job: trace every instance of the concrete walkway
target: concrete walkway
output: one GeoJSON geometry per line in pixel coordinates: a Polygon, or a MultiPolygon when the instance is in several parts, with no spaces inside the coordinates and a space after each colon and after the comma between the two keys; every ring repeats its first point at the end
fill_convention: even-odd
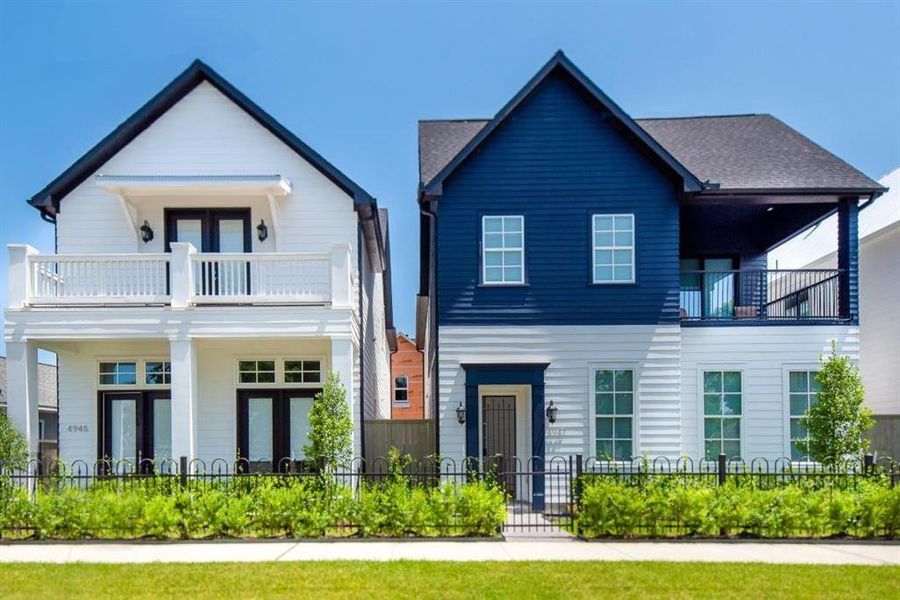
{"type": "Polygon", "coordinates": [[[566,561],[663,561],[696,562],[742,562],[820,564],[900,565],[900,545],[867,543],[671,542],[589,542],[558,540],[516,541],[426,541],[392,542],[388,541],[312,542],[229,542],[36,544],[0,544],[0,562],[49,562],[56,563],[79,562],[108,563],[184,562],[342,560],[522,561],[527,560],[566,561]]]}

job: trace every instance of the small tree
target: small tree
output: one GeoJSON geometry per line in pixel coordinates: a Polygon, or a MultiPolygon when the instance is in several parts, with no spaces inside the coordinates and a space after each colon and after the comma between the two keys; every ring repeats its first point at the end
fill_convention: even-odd
{"type": "Polygon", "coordinates": [[[346,399],[346,390],[336,373],[330,373],[327,378],[323,390],[315,396],[309,415],[310,429],[309,442],[304,448],[304,452],[310,461],[319,469],[326,470],[349,462],[352,452],[352,436],[353,426],[350,409],[346,399]]]}
{"type": "Polygon", "coordinates": [[[29,456],[28,446],[24,437],[9,420],[5,413],[0,412],[0,468],[11,469],[21,469],[26,466],[29,456]]]}
{"type": "Polygon", "coordinates": [[[846,456],[859,456],[867,450],[870,441],[863,438],[863,434],[874,425],[871,411],[864,404],[864,389],[859,372],[847,356],[839,356],[833,341],[830,356],[821,358],[821,369],[816,377],[820,389],[815,404],[811,406],[802,421],[810,435],[809,450],[812,459],[825,464],[835,464],[846,456]]]}

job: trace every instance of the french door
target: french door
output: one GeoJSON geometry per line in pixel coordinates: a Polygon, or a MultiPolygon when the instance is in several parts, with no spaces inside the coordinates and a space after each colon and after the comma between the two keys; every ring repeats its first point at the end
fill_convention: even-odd
{"type": "Polygon", "coordinates": [[[268,472],[285,470],[294,463],[302,463],[305,459],[304,447],[309,441],[309,416],[314,396],[321,390],[315,389],[259,389],[259,390],[238,390],[238,438],[237,442],[239,458],[248,462],[250,470],[268,472]]]}
{"type": "Polygon", "coordinates": [[[135,465],[142,461],[151,459],[156,463],[172,459],[171,432],[171,398],[169,390],[156,390],[152,391],[130,391],[126,392],[104,391],[98,393],[98,457],[116,462],[125,461],[135,465]]]}
{"type": "MultiPolygon", "coordinates": [[[[166,228],[166,251],[171,252],[171,242],[190,242],[200,253],[251,253],[250,209],[167,209],[165,214],[166,228]]],[[[250,295],[249,261],[230,260],[222,263],[214,262],[202,262],[195,278],[195,293],[206,295],[217,295],[225,292],[225,281],[230,294],[250,295]]]]}

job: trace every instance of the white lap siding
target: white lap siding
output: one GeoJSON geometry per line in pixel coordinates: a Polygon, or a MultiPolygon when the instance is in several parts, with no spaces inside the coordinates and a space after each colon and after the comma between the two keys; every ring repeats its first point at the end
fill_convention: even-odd
{"type": "Polygon", "coordinates": [[[832,340],[836,340],[838,352],[859,360],[859,333],[857,327],[843,326],[800,326],[684,327],[681,334],[683,452],[696,460],[703,456],[702,409],[702,371],[707,370],[738,370],[742,372],[742,419],[741,432],[744,459],[763,457],[771,460],[785,456],[789,451],[787,443],[786,373],[790,370],[815,370],[821,355],[830,352],[832,340]]]}
{"type": "Polygon", "coordinates": [[[678,457],[681,450],[679,434],[680,412],[680,385],[679,368],[680,328],[676,326],[552,326],[530,327],[439,327],[440,454],[459,461],[465,457],[465,428],[457,423],[455,411],[460,402],[465,404],[465,373],[460,363],[550,363],[545,372],[545,404],[552,400],[559,410],[556,424],[546,423],[546,456],[576,454],[595,455],[590,423],[593,419],[592,368],[593,364],[634,366],[636,372],[635,420],[633,430],[635,455],[678,457]]]}

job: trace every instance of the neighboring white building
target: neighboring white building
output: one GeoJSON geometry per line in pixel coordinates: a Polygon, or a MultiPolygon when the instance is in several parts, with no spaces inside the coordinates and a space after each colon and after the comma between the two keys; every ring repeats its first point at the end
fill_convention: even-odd
{"type": "Polygon", "coordinates": [[[387,216],[367,193],[204,64],[198,61],[30,201],[57,228],[57,254],[43,256],[27,245],[9,245],[9,305],[5,313],[10,416],[26,435],[33,452],[38,445],[37,349],[57,352],[59,368],[59,450],[63,461],[143,458],[234,459],[237,455],[262,463],[283,458],[302,459],[308,432],[307,411],[329,371],[339,373],[355,418],[354,449],[360,455],[363,418],[390,418],[390,349],[395,343],[391,312],[387,216]]]}
{"type": "MultiPolygon", "coordinates": [[[[859,222],[860,368],[866,390],[866,400],[877,415],[900,415],[900,167],[881,178],[878,182],[891,190],[860,211],[859,222]]],[[[837,217],[832,216],[772,251],[768,258],[770,269],[829,269],[837,266],[837,217]]]]}

